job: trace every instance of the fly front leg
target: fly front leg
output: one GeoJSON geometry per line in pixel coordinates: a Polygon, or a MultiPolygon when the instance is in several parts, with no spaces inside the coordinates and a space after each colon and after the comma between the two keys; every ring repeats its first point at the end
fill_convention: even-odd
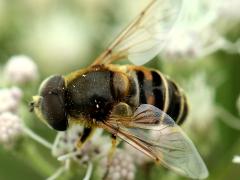
{"type": "Polygon", "coordinates": [[[80,150],[86,141],[90,139],[93,134],[95,129],[91,128],[84,128],[83,133],[78,135],[80,136],[79,137],[76,143],[76,146],[78,150],[80,150]]]}
{"type": "MultiPolygon", "coordinates": [[[[64,161],[68,159],[72,158],[82,153],[81,152],[81,151],[85,143],[91,138],[95,131],[95,128],[84,128],[82,133],[81,131],[77,132],[76,131],[77,135],[76,140],[74,137],[74,147],[73,151],[71,151],[66,154],[59,156],[58,159],[60,161],[64,161]]],[[[60,136],[57,136],[57,137],[54,144],[54,148],[57,149],[57,146],[59,142],[60,138],[60,136]]]]}

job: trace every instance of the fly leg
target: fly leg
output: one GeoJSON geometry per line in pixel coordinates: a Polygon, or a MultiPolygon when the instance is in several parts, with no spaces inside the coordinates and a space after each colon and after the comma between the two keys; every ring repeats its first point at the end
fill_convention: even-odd
{"type": "Polygon", "coordinates": [[[116,148],[118,144],[116,137],[113,133],[112,135],[112,145],[108,153],[107,160],[107,164],[106,171],[103,177],[103,179],[106,179],[108,175],[110,167],[111,167],[112,162],[116,149],[116,148]]]}
{"type": "Polygon", "coordinates": [[[90,139],[93,134],[94,130],[93,128],[84,128],[83,133],[83,134],[78,135],[80,136],[77,141],[76,144],[77,150],[80,150],[84,144],[88,139],[90,139]]]}
{"type": "Polygon", "coordinates": [[[111,165],[114,154],[116,150],[117,144],[117,140],[115,135],[112,135],[112,145],[108,155],[108,165],[111,165]]]}

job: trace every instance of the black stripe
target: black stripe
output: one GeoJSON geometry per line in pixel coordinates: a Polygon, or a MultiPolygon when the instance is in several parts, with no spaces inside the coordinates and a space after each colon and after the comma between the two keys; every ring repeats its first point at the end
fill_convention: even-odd
{"type": "Polygon", "coordinates": [[[186,118],[188,114],[189,109],[188,111],[189,108],[188,107],[187,100],[184,94],[183,97],[182,96],[184,102],[183,105],[183,111],[181,116],[179,120],[178,119],[178,124],[181,125],[184,121],[186,118]]]}
{"type": "Polygon", "coordinates": [[[161,86],[162,85],[162,81],[160,75],[160,74],[155,71],[151,71],[152,79],[152,86],[154,87],[161,86]]]}
{"type": "Polygon", "coordinates": [[[154,91],[153,92],[155,100],[155,104],[154,105],[158,108],[162,110],[163,110],[164,97],[162,88],[156,88],[152,90],[154,91]]]}
{"type": "Polygon", "coordinates": [[[144,81],[145,77],[143,72],[142,71],[138,71],[136,72],[137,76],[139,85],[140,93],[140,104],[146,104],[147,102],[145,94],[144,85],[144,81]]]}
{"type": "Polygon", "coordinates": [[[177,120],[179,115],[180,115],[181,103],[181,95],[177,87],[174,82],[173,82],[169,80],[167,80],[168,84],[169,96],[169,104],[167,112],[167,114],[171,117],[176,121],[177,120]]]}

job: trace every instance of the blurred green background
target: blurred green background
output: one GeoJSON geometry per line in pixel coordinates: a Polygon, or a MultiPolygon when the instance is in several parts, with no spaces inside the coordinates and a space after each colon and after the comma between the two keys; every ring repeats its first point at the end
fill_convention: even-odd
{"type": "MultiPolygon", "coordinates": [[[[0,0],[0,64],[2,68],[11,56],[21,54],[31,57],[36,63],[39,69],[40,77],[34,82],[20,86],[24,94],[21,110],[21,115],[24,120],[34,131],[52,142],[56,134],[40,122],[35,116],[27,111],[27,103],[31,100],[31,96],[37,93],[38,87],[41,81],[51,74],[66,74],[89,65],[100,52],[104,50],[107,44],[137,13],[144,3],[149,2],[143,0],[139,3],[126,0],[119,1],[101,0],[75,0],[69,1],[57,0],[31,0],[13,1],[0,0]]],[[[231,163],[234,155],[240,155],[240,129],[231,126],[232,116],[236,117],[235,121],[240,124],[240,109],[236,104],[240,94],[240,43],[232,48],[220,48],[206,55],[203,49],[199,55],[184,53],[181,57],[176,56],[173,58],[165,52],[165,56],[157,57],[145,66],[158,69],[172,78],[184,89],[189,97],[190,109],[190,115],[183,127],[196,146],[205,161],[210,173],[209,180],[223,180],[228,179],[235,180],[240,179],[240,164],[231,163]]],[[[0,146],[0,180],[33,179],[44,179],[53,173],[60,165],[48,150],[26,137],[16,150],[9,150],[0,146]]],[[[229,17],[225,19],[221,17],[228,17],[225,11],[223,16],[220,9],[213,1],[209,1],[214,8],[209,10],[215,13],[217,17],[206,29],[214,27],[213,32],[225,39],[232,42],[236,42],[240,36],[240,19],[229,17]]],[[[161,167],[150,165],[151,168],[137,167],[136,179],[185,179],[161,167]]],[[[79,176],[73,176],[68,179],[79,179],[79,176]]],[[[200,39],[194,39],[193,47],[200,39]]],[[[181,41],[176,45],[181,46],[181,41]]],[[[208,32],[203,30],[203,34],[208,32]]]]}

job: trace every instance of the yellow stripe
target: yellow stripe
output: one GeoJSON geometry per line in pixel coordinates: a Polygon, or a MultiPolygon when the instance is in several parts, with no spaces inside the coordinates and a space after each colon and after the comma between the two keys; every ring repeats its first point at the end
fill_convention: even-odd
{"type": "Polygon", "coordinates": [[[184,107],[184,103],[185,99],[184,101],[184,96],[181,90],[180,93],[180,98],[181,102],[180,109],[177,120],[176,119],[176,123],[180,123],[179,122],[183,114],[184,107]]]}
{"type": "Polygon", "coordinates": [[[159,74],[162,80],[164,87],[165,91],[163,91],[164,95],[164,99],[163,110],[166,114],[167,111],[169,106],[169,93],[168,84],[166,79],[162,74],[160,71],[159,74]]]}

